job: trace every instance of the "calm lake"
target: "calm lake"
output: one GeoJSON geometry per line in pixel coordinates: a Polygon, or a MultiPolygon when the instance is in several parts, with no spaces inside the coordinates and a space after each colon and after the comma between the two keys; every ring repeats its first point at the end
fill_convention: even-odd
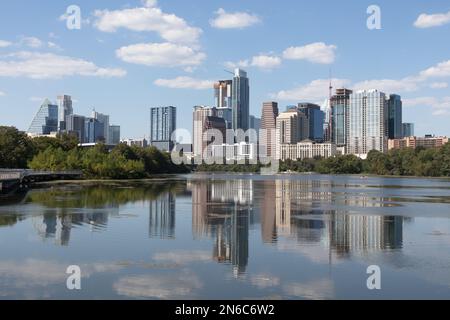
{"type": "Polygon", "coordinates": [[[294,175],[263,176],[255,175],[196,174],[165,177],[154,181],[48,184],[6,201],[0,199],[0,299],[392,299],[450,299],[450,180],[439,179],[388,178],[349,176],[294,175]],[[66,269],[73,264],[81,268],[81,290],[68,290],[66,269]],[[374,264],[381,268],[381,290],[369,290],[367,286],[367,268],[374,264]]]}

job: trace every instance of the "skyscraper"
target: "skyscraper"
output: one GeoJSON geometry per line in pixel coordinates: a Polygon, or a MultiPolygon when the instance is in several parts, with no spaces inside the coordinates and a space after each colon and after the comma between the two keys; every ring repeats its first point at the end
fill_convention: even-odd
{"type": "Polygon", "coordinates": [[[195,106],[193,113],[193,151],[195,156],[202,156],[204,148],[203,138],[204,126],[205,121],[208,116],[217,116],[217,108],[205,106],[195,106]]]}
{"type": "Polygon", "coordinates": [[[86,128],[85,130],[86,117],[72,114],[73,115],[66,116],[66,131],[69,133],[74,134],[77,136],[79,143],[85,143],[86,141],[86,128]]]}
{"type": "Polygon", "coordinates": [[[412,123],[403,123],[402,126],[402,133],[403,137],[411,137],[415,135],[414,128],[414,124],[412,123]]]}
{"type": "Polygon", "coordinates": [[[283,113],[278,116],[276,121],[277,135],[277,146],[281,144],[295,144],[301,141],[300,133],[301,131],[299,118],[301,113],[296,109],[292,109],[288,111],[283,113]]]}
{"type": "Polygon", "coordinates": [[[117,125],[110,125],[109,128],[109,144],[114,145],[116,145],[120,143],[121,137],[121,127],[117,125]]]}
{"type": "Polygon", "coordinates": [[[109,129],[110,119],[109,115],[107,115],[97,112],[94,109],[91,116],[94,119],[98,120],[102,125],[103,123],[103,133],[102,135],[106,144],[111,144],[109,136],[109,129]]]}
{"type": "Polygon", "coordinates": [[[336,90],[336,94],[331,98],[332,114],[332,127],[331,139],[333,143],[340,147],[347,146],[349,138],[349,125],[350,127],[349,118],[350,96],[354,91],[344,88],[336,90]]]}
{"type": "Polygon", "coordinates": [[[70,96],[66,95],[62,95],[57,97],[58,107],[58,131],[65,131],[66,129],[66,117],[73,114],[73,109],[72,100],[70,96]]]}
{"type": "Polygon", "coordinates": [[[254,129],[258,134],[261,128],[261,119],[256,117],[252,115],[251,115],[249,119],[249,127],[250,129],[254,129]]]}
{"type": "Polygon", "coordinates": [[[86,118],[85,123],[85,142],[88,143],[93,143],[104,142],[106,141],[104,135],[104,124],[94,118],[86,118]]]}
{"type": "Polygon", "coordinates": [[[53,132],[57,132],[58,128],[58,106],[53,104],[47,99],[46,99],[41,106],[39,110],[35,116],[27,132],[32,135],[48,135],[53,132]]]}
{"type": "Polygon", "coordinates": [[[215,100],[215,107],[220,108],[232,108],[232,80],[221,80],[214,84],[215,100]]]}
{"type": "Polygon", "coordinates": [[[402,132],[402,101],[400,96],[395,94],[391,94],[389,98],[388,103],[388,133],[389,139],[398,139],[403,137],[402,132]]]}
{"type": "Polygon", "coordinates": [[[250,93],[249,80],[245,71],[240,69],[236,69],[235,74],[232,85],[232,98],[233,120],[233,129],[236,130],[241,129],[245,131],[249,130],[249,115],[250,93]]]}
{"type": "Polygon", "coordinates": [[[278,103],[276,102],[265,102],[263,104],[261,124],[262,133],[261,138],[260,144],[266,148],[267,152],[267,157],[275,157],[276,144],[274,140],[275,140],[274,134],[276,129],[276,120],[279,114],[278,103]]]}
{"type": "Polygon", "coordinates": [[[324,132],[323,128],[324,126],[325,114],[318,105],[310,103],[299,103],[298,106],[299,111],[306,115],[309,125],[308,139],[318,142],[322,142],[324,139],[324,132]]]}
{"type": "Polygon", "coordinates": [[[387,151],[387,118],[388,120],[386,94],[377,90],[365,90],[354,93],[350,95],[350,102],[349,117],[350,121],[349,146],[349,153],[364,157],[372,150],[383,152],[387,151]]]}
{"type": "Polygon", "coordinates": [[[157,148],[162,151],[171,152],[175,145],[175,141],[172,140],[172,135],[176,128],[177,119],[176,114],[176,108],[172,106],[165,107],[157,107],[151,108],[151,112],[150,141],[151,145],[157,148]]]}

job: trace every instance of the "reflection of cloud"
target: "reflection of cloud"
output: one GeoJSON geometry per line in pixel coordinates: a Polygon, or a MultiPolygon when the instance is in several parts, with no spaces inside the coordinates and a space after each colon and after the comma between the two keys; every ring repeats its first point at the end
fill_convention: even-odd
{"type": "Polygon", "coordinates": [[[127,276],[120,279],[113,285],[113,287],[119,295],[135,298],[139,298],[170,299],[192,298],[192,293],[195,289],[199,289],[202,287],[202,283],[196,275],[189,273],[182,273],[184,274],[172,275],[147,275],[127,276]]]}
{"type": "Polygon", "coordinates": [[[259,274],[251,277],[250,280],[251,284],[261,289],[278,286],[280,283],[280,278],[276,277],[266,274],[259,274]]]}
{"type": "Polygon", "coordinates": [[[283,288],[286,294],[300,298],[308,299],[313,300],[319,300],[330,299],[333,297],[334,287],[333,282],[328,279],[322,279],[312,282],[304,283],[294,283],[286,285],[283,288]]]}
{"type": "Polygon", "coordinates": [[[211,253],[204,251],[171,251],[173,252],[160,253],[154,254],[153,259],[157,261],[171,262],[177,264],[185,264],[193,262],[205,262],[211,260],[211,253]]]}
{"type": "MultiPolygon", "coordinates": [[[[301,245],[291,242],[281,242],[276,246],[280,251],[300,254],[311,261],[318,264],[326,264],[330,263],[330,253],[329,249],[320,245],[321,244],[315,245],[311,245],[305,246],[301,245]]],[[[340,263],[339,260],[332,260],[333,265],[340,263]]]]}

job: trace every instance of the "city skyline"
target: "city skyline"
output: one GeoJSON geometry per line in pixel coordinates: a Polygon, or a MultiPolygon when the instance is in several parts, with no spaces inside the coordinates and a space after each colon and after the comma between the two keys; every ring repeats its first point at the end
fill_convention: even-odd
{"type": "Polygon", "coordinates": [[[277,101],[281,110],[292,103],[307,102],[321,104],[328,96],[329,70],[332,69],[332,83],[334,88],[377,89],[387,94],[400,94],[404,100],[403,119],[405,123],[415,123],[415,134],[422,136],[426,134],[450,135],[446,122],[450,112],[448,90],[450,44],[439,40],[447,37],[450,25],[446,24],[433,26],[421,16],[448,12],[449,7],[441,3],[409,3],[408,7],[379,0],[382,17],[382,30],[370,30],[366,27],[368,0],[338,5],[330,1],[320,4],[307,3],[307,10],[302,10],[302,4],[285,1],[284,5],[249,1],[244,4],[232,1],[226,6],[220,2],[192,3],[191,8],[181,1],[133,1],[125,6],[116,3],[107,5],[78,1],[84,21],[81,30],[68,30],[61,17],[71,3],[64,1],[56,6],[47,1],[26,5],[30,9],[23,13],[21,1],[5,4],[0,18],[11,27],[0,32],[0,105],[4,108],[9,105],[18,105],[14,112],[2,112],[2,124],[15,126],[24,131],[28,128],[36,111],[45,98],[67,93],[73,97],[73,104],[80,114],[87,114],[94,106],[121,121],[123,137],[140,137],[148,135],[148,108],[155,105],[172,105],[178,108],[180,128],[191,129],[193,105],[214,105],[213,84],[220,79],[230,78],[224,70],[240,67],[247,71],[250,79],[250,114],[260,117],[262,102],[277,101]],[[129,24],[107,24],[116,13],[131,14],[151,12],[158,18],[173,14],[180,19],[180,25],[167,25],[168,29],[181,31],[182,37],[170,36],[148,22],[145,26],[133,25],[133,19],[129,19],[129,24]],[[248,24],[229,25],[229,17],[238,17],[248,24]],[[233,40],[241,44],[239,50],[229,50],[233,40]],[[346,15],[345,23],[334,17],[346,15]],[[11,19],[20,12],[22,19],[11,19]],[[166,58],[159,56],[163,51],[166,58]]]}

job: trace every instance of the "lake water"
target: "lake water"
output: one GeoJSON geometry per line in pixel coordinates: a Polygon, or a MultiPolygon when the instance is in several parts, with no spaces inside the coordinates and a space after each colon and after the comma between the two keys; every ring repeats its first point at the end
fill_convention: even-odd
{"type": "Polygon", "coordinates": [[[295,175],[264,176],[196,174],[185,176],[171,176],[148,182],[112,182],[81,184],[53,184],[40,187],[9,201],[0,203],[0,299],[351,299],[435,299],[450,299],[450,180],[437,179],[387,178],[348,176],[295,175]],[[66,269],[73,264],[81,268],[81,290],[68,290],[66,269]],[[381,290],[369,290],[367,286],[367,267],[378,265],[381,271],[381,290]]]}

